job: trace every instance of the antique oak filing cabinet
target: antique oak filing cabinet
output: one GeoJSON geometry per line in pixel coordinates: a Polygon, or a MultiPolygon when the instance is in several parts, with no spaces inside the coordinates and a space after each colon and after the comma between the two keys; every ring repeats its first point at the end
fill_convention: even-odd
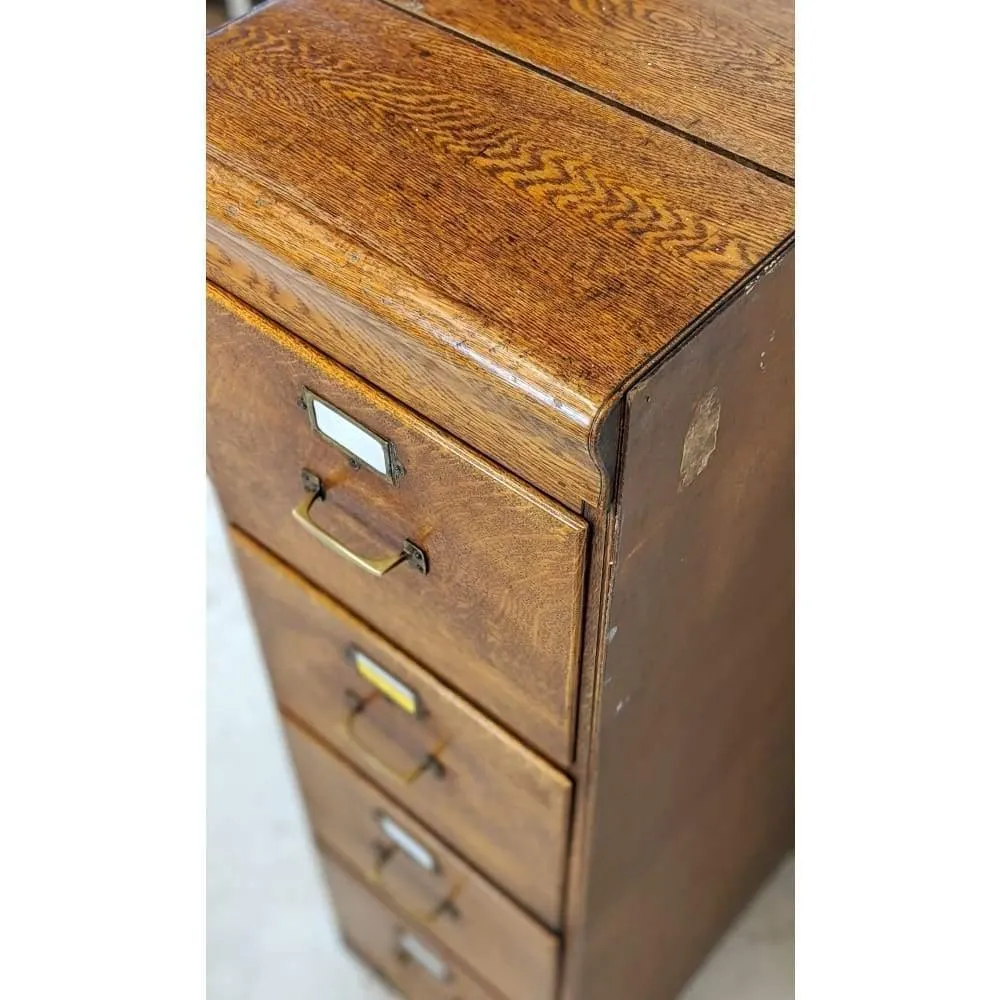
{"type": "Polygon", "coordinates": [[[407,997],[423,1000],[664,1000],[677,992],[792,841],[793,471],[793,67],[791,2],[773,0],[276,0],[211,35],[208,46],[208,453],[344,939],[407,997]]]}

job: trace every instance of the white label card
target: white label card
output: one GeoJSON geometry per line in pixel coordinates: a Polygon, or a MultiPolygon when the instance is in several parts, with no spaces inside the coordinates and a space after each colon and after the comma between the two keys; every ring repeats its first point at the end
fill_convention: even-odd
{"type": "Polygon", "coordinates": [[[310,394],[309,400],[316,429],[325,437],[375,471],[386,476],[390,475],[388,443],[376,435],[362,427],[328,404],[310,394]]]}
{"type": "Polygon", "coordinates": [[[437,872],[437,863],[434,855],[415,838],[386,815],[380,814],[378,818],[379,826],[386,837],[399,849],[422,868],[429,872],[437,872]]]}
{"type": "Polygon", "coordinates": [[[450,970],[447,964],[434,952],[413,935],[405,931],[399,938],[399,949],[419,964],[438,981],[445,982],[450,979],[450,970]]]}

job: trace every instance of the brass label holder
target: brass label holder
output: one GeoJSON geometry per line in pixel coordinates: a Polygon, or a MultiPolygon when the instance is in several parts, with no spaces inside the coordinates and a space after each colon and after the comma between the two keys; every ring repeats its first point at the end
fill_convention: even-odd
{"type": "Polygon", "coordinates": [[[396,485],[405,473],[392,442],[380,436],[307,388],[302,388],[297,404],[305,410],[314,433],[346,455],[352,468],[365,468],[396,485]]]}

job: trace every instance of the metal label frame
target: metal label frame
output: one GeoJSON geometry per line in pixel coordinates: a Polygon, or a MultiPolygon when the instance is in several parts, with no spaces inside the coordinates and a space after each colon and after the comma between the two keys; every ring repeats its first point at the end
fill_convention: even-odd
{"type": "Polygon", "coordinates": [[[423,942],[422,938],[403,928],[397,928],[397,952],[402,959],[414,961],[438,982],[445,983],[451,982],[453,977],[449,964],[435,951],[423,942]]]}
{"type": "Polygon", "coordinates": [[[433,852],[422,843],[419,838],[410,832],[381,809],[377,809],[374,814],[376,822],[382,833],[391,844],[405,855],[416,865],[431,874],[440,874],[441,869],[437,859],[433,852]]]}
{"type": "Polygon", "coordinates": [[[352,467],[362,467],[395,485],[404,474],[404,470],[398,459],[395,448],[391,440],[385,439],[325,399],[304,386],[299,397],[299,406],[305,410],[312,430],[325,442],[335,447],[350,460],[352,467]],[[317,402],[335,413],[338,417],[356,428],[381,447],[387,472],[373,466],[338,440],[327,435],[320,427],[317,421],[315,406],[317,402]]]}
{"type": "Polygon", "coordinates": [[[348,657],[357,674],[384,697],[403,711],[416,718],[422,717],[424,713],[420,696],[415,690],[401,681],[388,670],[356,646],[352,645],[348,650],[348,657]]]}

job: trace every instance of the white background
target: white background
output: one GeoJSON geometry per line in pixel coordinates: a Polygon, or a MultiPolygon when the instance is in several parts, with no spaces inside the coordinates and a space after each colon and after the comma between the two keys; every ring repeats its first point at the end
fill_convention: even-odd
{"type": "MultiPolygon", "coordinates": [[[[0,234],[4,251],[0,362],[2,572],[0,734],[0,918],[3,922],[0,996],[49,998],[97,991],[108,1000],[198,997],[205,991],[205,589],[203,265],[204,15],[201,4],[91,3],[5,6],[0,234]]],[[[798,783],[796,981],[803,998],[976,998],[996,995],[998,867],[998,656],[997,315],[996,9],[994,4],[801,3],[797,12],[798,783]]]]}

